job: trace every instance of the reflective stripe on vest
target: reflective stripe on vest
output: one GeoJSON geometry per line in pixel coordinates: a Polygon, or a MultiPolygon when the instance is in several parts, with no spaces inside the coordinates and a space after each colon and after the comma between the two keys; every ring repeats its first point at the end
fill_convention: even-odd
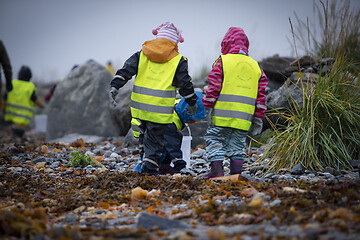
{"type": "Polygon", "coordinates": [[[151,62],[141,51],[139,61],[138,72],[135,80],[130,104],[132,117],[148,121],[164,124],[173,123],[173,114],[175,102],[176,91],[176,87],[172,85],[176,70],[182,55],[178,55],[166,63],[157,63],[151,62]]]}
{"type": "Polygon", "coordinates": [[[250,57],[242,54],[228,54],[221,56],[224,76],[222,87],[219,97],[216,102],[213,113],[212,120],[215,126],[230,127],[247,131],[249,130],[255,109],[255,105],[258,91],[258,82],[262,73],[258,63],[250,57]]]}
{"type": "MultiPolygon", "coordinates": [[[[139,126],[141,123],[139,119],[132,118],[131,123],[131,127],[133,134],[135,138],[139,138],[140,133],[140,129],[139,126]]],[[[182,129],[182,125],[183,125],[176,111],[174,111],[173,116],[173,122],[176,126],[177,127],[177,131],[180,131],[182,129]]]]}
{"type": "Polygon", "coordinates": [[[31,97],[33,93],[36,89],[34,84],[30,82],[26,81],[18,80],[13,80],[12,82],[13,86],[13,90],[7,93],[7,98],[5,112],[5,121],[11,121],[17,124],[25,125],[25,126],[29,124],[31,120],[34,115],[35,106],[33,101],[31,101],[31,97]]]}
{"type": "Polygon", "coordinates": [[[141,123],[138,119],[132,118],[131,122],[131,126],[133,134],[135,138],[139,138],[140,130],[139,126],[141,123]]]}
{"type": "MultiPolygon", "coordinates": [[[[175,110],[174,109],[173,117],[173,121],[175,124],[177,128],[177,131],[180,131],[181,130],[183,125],[179,116],[175,110]]],[[[176,102],[176,104],[180,102],[181,99],[177,99],[176,102]]]]}

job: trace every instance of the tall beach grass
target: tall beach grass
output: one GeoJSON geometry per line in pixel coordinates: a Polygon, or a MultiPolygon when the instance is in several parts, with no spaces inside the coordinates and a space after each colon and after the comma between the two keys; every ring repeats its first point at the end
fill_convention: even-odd
{"type": "MultiPolygon", "coordinates": [[[[345,4],[337,11],[336,4],[325,2],[321,1],[318,13],[321,20],[323,37],[320,41],[312,37],[311,30],[308,23],[300,22],[308,34],[307,40],[312,43],[313,56],[317,59],[328,57],[335,59],[330,71],[326,74],[314,77],[312,84],[304,83],[302,73],[298,72],[298,82],[303,94],[303,106],[298,106],[293,102],[292,107],[285,113],[277,113],[286,120],[287,126],[284,131],[272,126],[276,134],[271,140],[263,156],[270,159],[268,166],[270,171],[277,171],[282,168],[291,168],[300,163],[308,169],[320,170],[328,166],[338,169],[345,168],[350,168],[350,160],[360,159],[360,104],[359,63],[360,59],[359,36],[359,23],[360,10],[349,10],[350,6],[345,4]]],[[[295,34],[291,21],[289,21],[294,35],[294,47],[300,33],[295,34]]]]}

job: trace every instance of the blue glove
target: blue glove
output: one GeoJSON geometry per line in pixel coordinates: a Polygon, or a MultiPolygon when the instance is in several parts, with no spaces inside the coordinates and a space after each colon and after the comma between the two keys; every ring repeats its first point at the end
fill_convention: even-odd
{"type": "Polygon", "coordinates": [[[252,121],[252,124],[249,130],[250,134],[253,136],[259,135],[261,133],[263,125],[263,123],[262,119],[255,117],[254,117],[252,121]]]}

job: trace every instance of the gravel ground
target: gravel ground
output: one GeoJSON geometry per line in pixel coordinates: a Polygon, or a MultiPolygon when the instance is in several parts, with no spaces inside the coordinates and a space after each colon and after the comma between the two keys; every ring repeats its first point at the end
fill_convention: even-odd
{"type": "MultiPolygon", "coordinates": [[[[123,148],[121,138],[112,138],[106,139],[96,136],[72,135],[46,143],[42,134],[36,133],[27,133],[26,142],[10,136],[8,129],[2,129],[0,147],[0,238],[5,239],[360,239],[360,183],[357,169],[348,171],[328,168],[323,172],[314,172],[302,169],[284,170],[278,173],[266,173],[266,161],[260,161],[264,148],[250,148],[242,174],[234,180],[224,181],[214,181],[204,180],[203,176],[209,171],[209,165],[205,157],[205,150],[201,147],[191,153],[191,167],[183,170],[180,174],[152,177],[146,176],[133,171],[139,157],[137,148],[123,148]],[[76,153],[88,156],[96,162],[99,166],[71,167],[71,159],[76,153]]],[[[225,161],[225,174],[229,174],[229,162],[225,161]]]]}

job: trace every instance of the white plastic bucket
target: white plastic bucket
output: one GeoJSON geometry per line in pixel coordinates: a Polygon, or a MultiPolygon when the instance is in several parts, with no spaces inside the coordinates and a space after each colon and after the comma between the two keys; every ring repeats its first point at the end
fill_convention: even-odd
{"type": "Polygon", "coordinates": [[[190,164],[191,146],[191,142],[192,138],[190,128],[187,124],[186,127],[188,131],[189,136],[183,136],[182,140],[181,149],[183,156],[183,160],[185,160],[187,164],[186,163],[186,168],[190,168],[190,164]]]}
{"type": "Polygon", "coordinates": [[[187,168],[190,168],[190,162],[191,148],[191,144],[192,136],[183,136],[182,141],[181,150],[183,154],[183,160],[185,160],[187,164],[186,165],[187,168]]]}
{"type": "Polygon", "coordinates": [[[47,115],[45,114],[38,114],[40,115],[36,115],[34,116],[35,126],[35,131],[37,132],[41,132],[46,133],[47,123],[47,115]]]}

